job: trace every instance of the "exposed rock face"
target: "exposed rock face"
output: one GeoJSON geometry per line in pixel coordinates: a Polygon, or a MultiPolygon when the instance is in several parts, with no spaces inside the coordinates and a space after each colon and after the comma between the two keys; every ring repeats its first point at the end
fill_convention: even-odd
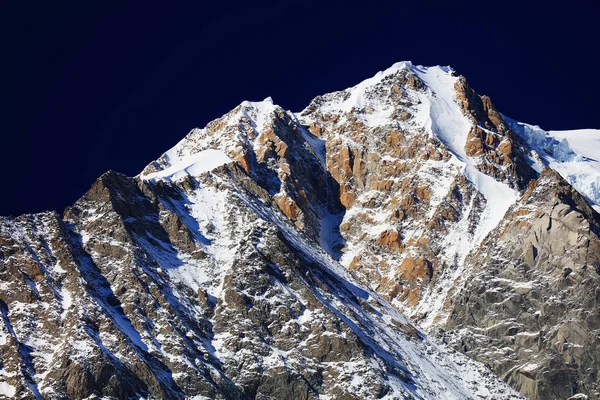
{"type": "Polygon", "coordinates": [[[320,398],[519,398],[482,364],[531,399],[560,399],[581,394],[598,399],[598,322],[599,218],[583,197],[550,168],[537,175],[545,165],[523,137],[516,133],[486,97],[477,95],[464,79],[445,67],[424,68],[401,62],[350,89],[317,97],[300,113],[287,112],[268,99],[256,103],[246,102],[202,129],[196,129],[133,179],[111,172],[101,176],[88,193],[62,214],[50,213],[0,219],[0,311],[0,395],[27,398],[85,398],[93,396],[124,398],[320,398]],[[425,334],[439,335],[434,345],[425,334]]]}
{"type": "Polygon", "coordinates": [[[536,177],[534,170],[527,163],[528,154],[530,150],[520,137],[512,131],[507,123],[493,105],[490,98],[486,96],[480,96],[474,92],[463,76],[455,82],[456,100],[463,112],[474,125],[469,131],[465,145],[466,155],[473,157],[479,157],[477,168],[483,172],[518,189],[524,189],[530,181],[536,177]]]}
{"type": "Polygon", "coordinates": [[[206,174],[172,183],[148,182],[110,172],[102,176],[85,196],[61,216],[54,213],[0,219],[2,324],[0,342],[2,361],[3,393],[19,398],[84,398],[95,396],[122,398],[260,398],[310,399],[325,395],[335,398],[434,398],[443,392],[453,398],[477,398],[477,393],[502,398],[519,398],[479,364],[445,350],[430,342],[413,324],[374,293],[360,287],[315,242],[296,232],[297,227],[278,209],[268,191],[256,184],[240,165],[230,164],[206,174]]]}
{"type": "Polygon", "coordinates": [[[578,393],[588,394],[592,398],[598,398],[598,384],[600,311],[598,307],[600,254],[600,217],[581,196],[554,171],[547,169],[525,194],[520,203],[513,208],[502,223],[467,261],[470,271],[449,303],[451,314],[444,328],[453,330],[444,335],[457,347],[472,357],[486,363],[500,376],[529,397],[534,399],[567,398],[578,393]]]}

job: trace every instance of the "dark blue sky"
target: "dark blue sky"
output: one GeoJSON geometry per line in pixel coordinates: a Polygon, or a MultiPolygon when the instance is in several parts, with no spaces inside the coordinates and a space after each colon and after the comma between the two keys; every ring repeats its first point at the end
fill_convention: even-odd
{"type": "Polygon", "coordinates": [[[489,95],[503,113],[521,121],[538,124],[547,129],[600,128],[599,10],[594,1],[540,2],[388,1],[334,2],[305,0],[279,3],[224,2],[208,7],[201,2],[30,2],[4,1],[0,7],[2,82],[0,169],[2,176],[0,216],[63,208],[78,199],[101,173],[113,169],[132,176],[178,141],[193,127],[202,126],[246,100],[261,100],[269,95],[284,108],[299,111],[316,95],[349,87],[398,61],[409,60],[422,65],[451,65],[468,79],[477,92],[489,95]]]}

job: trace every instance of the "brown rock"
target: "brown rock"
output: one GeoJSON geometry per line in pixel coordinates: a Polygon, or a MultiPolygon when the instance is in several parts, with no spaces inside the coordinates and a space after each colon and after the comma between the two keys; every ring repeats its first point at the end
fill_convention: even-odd
{"type": "Polygon", "coordinates": [[[380,233],[376,241],[380,244],[388,248],[393,251],[400,251],[402,247],[402,242],[400,234],[395,230],[385,230],[380,233]]]}
{"type": "Polygon", "coordinates": [[[301,211],[296,202],[286,195],[284,194],[279,194],[273,197],[280,210],[289,218],[293,221],[297,219],[301,212],[301,211]]]}

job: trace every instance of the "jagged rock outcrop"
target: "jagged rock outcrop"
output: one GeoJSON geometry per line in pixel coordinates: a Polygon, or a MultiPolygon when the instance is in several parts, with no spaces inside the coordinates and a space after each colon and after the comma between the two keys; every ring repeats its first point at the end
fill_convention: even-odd
{"type": "Polygon", "coordinates": [[[523,190],[531,180],[536,178],[535,170],[527,162],[528,154],[531,150],[524,140],[512,131],[510,126],[496,109],[488,96],[479,96],[470,86],[464,77],[460,77],[455,84],[456,100],[465,115],[473,124],[466,138],[465,149],[466,154],[471,157],[478,157],[477,169],[500,181],[506,182],[512,187],[523,190]]]}

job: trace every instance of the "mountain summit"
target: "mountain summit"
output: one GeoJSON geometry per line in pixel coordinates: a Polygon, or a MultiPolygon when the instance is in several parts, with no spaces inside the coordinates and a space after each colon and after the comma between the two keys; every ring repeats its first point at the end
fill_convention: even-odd
{"type": "Polygon", "coordinates": [[[85,195],[65,211],[0,218],[0,395],[11,398],[292,399],[532,399],[599,398],[600,330],[600,163],[600,131],[548,131],[507,118],[449,67],[425,67],[402,61],[349,89],[318,96],[301,112],[286,111],[268,98],[260,102],[245,102],[201,129],[195,129],[136,176],[130,178],[112,171],[102,175],[85,195]]]}

